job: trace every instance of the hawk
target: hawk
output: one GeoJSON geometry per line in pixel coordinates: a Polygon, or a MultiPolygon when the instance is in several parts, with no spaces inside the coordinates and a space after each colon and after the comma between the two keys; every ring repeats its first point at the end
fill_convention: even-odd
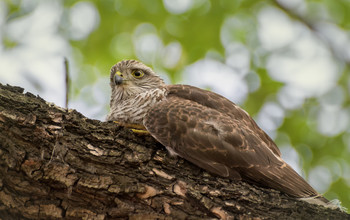
{"type": "Polygon", "coordinates": [[[166,85],[163,81],[151,68],[136,60],[124,60],[112,66],[110,74],[110,85],[112,90],[110,104],[110,112],[107,117],[107,121],[117,121],[122,124],[133,124],[144,128],[173,155],[177,155],[214,174],[234,180],[241,180],[268,188],[272,188],[285,193],[292,197],[303,199],[309,202],[325,205],[328,201],[314,189],[295,171],[282,159],[280,151],[274,142],[255,122],[246,111],[221,95],[188,85],[166,85]]]}

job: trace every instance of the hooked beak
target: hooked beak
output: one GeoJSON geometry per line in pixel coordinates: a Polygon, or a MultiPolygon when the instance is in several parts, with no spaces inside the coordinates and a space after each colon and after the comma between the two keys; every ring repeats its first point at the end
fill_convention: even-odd
{"type": "Polygon", "coordinates": [[[114,78],[114,83],[117,85],[121,85],[122,84],[124,79],[123,80],[123,76],[121,72],[117,71],[116,74],[115,73],[113,80],[114,78]]]}

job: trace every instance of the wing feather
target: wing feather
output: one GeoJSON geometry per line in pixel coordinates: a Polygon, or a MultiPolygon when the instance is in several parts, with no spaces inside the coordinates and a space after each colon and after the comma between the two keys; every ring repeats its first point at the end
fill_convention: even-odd
{"type": "Polygon", "coordinates": [[[166,87],[168,87],[169,91],[169,96],[175,96],[194,101],[204,106],[217,110],[218,112],[226,114],[240,121],[250,127],[254,129],[256,134],[262,139],[273,152],[279,156],[281,155],[280,151],[276,145],[272,140],[255,122],[248,114],[248,113],[232,102],[224,97],[218,94],[205,90],[195,87],[187,85],[170,85],[166,87]]]}
{"type": "Polygon", "coordinates": [[[228,177],[232,179],[241,179],[267,187],[277,189],[295,197],[306,197],[319,195],[316,191],[286,163],[280,157],[280,152],[272,140],[258,127],[250,116],[241,109],[231,102],[223,97],[213,93],[193,87],[181,85],[168,86],[169,92],[167,99],[154,106],[148,113],[144,119],[144,124],[148,131],[161,143],[168,148],[170,148],[180,156],[187,160],[208,171],[224,177],[228,177]]]}

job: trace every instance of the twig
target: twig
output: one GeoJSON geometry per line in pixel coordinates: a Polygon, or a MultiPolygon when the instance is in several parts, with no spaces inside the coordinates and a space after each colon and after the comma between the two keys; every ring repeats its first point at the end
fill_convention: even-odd
{"type": "Polygon", "coordinates": [[[342,61],[347,65],[350,66],[350,60],[346,57],[343,54],[343,52],[338,50],[334,44],[332,39],[330,39],[326,36],[319,30],[319,26],[321,26],[321,22],[320,21],[316,21],[314,22],[309,19],[308,19],[299,13],[287,7],[281,3],[277,0],[274,0],[275,6],[282,10],[285,13],[295,20],[305,25],[314,35],[316,37],[322,41],[326,47],[328,47],[330,51],[333,55],[334,56],[342,61]]]}
{"type": "Polygon", "coordinates": [[[69,94],[69,67],[68,60],[65,56],[64,58],[65,74],[65,93],[66,91],[65,96],[65,107],[68,111],[68,104],[69,98],[68,100],[69,94]]]}

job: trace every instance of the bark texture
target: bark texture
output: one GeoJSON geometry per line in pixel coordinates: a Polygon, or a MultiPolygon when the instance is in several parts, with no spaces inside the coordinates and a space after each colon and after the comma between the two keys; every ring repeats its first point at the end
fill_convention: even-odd
{"type": "Polygon", "coordinates": [[[339,210],[334,210],[296,200],[274,190],[261,188],[242,182],[235,182],[209,174],[186,161],[180,158],[171,158],[165,149],[150,136],[138,135],[113,123],[88,119],[76,111],[59,108],[30,93],[23,93],[23,88],[0,85],[0,219],[144,219],[210,219],[214,218],[229,219],[350,219],[349,215],[339,210]]]}

